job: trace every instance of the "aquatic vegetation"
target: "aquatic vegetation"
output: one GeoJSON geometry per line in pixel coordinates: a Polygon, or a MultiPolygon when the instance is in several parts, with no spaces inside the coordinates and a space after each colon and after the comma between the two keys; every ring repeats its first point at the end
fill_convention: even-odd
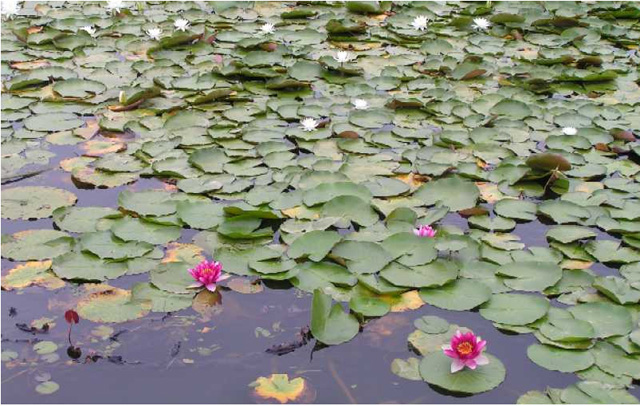
{"type": "Polygon", "coordinates": [[[454,373],[459,371],[466,367],[473,370],[478,366],[487,365],[489,362],[488,358],[482,354],[486,346],[486,341],[476,336],[471,332],[461,333],[458,329],[451,339],[450,344],[442,346],[445,355],[453,359],[451,366],[451,372],[454,373]]]}
{"type": "Polygon", "coordinates": [[[355,109],[358,110],[365,110],[369,108],[369,105],[367,101],[362,99],[354,99],[352,103],[355,109]]]}
{"type": "Polygon", "coordinates": [[[174,26],[176,30],[185,32],[190,26],[190,22],[187,20],[182,18],[178,18],[174,23],[174,26]]]}
{"type": "Polygon", "coordinates": [[[318,121],[312,118],[306,118],[300,121],[301,127],[304,131],[308,131],[308,132],[316,130],[319,124],[318,121]]]}
{"type": "Polygon", "coordinates": [[[472,27],[476,30],[480,31],[490,29],[491,25],[490,21],[485,18],[478,17],[480,18],[474,18],[473,21],[472,27]]]}
{"type": "MultiPolygon", "coordinates": [[[[160,40],[160,37],[162,33],[162,30],[159,28],[151,28],[146,31],[146,34],[153,40],[160,40]]],[[[120,101],[123,102],[122,98],[120,101]]]]}
{"type": "Polygon", "coordinates": [[[336,61],[342,64],[343,63],[350,61],[352,59],[352,55],[349,52],[345,51],[338,51],[333,57],[335,61],[336,61]]]}
{"type": "Polygon", "coordinates": [[[260,26],[260,32],[263,34],[272,34],[275,32],[275,28],[274,24],[270,23],[266,23],[260,26]]]}
{"type": "Polygon", "coordinates": [[[433,229],[430,225],[421,225],[413,230],[414,235],[415,235],[419,237],[426,237],[431,238],[435,237],[437,231],[433,229]]]}
{"type": "Polygon", "coordinates": [[[415,17],[411,24],[414,29],[419,31],[423,31],[427,29],[428,23],[428,19],[425,15],[422,15],[415,17]]]}
{"type": "Polygon", "coordinates": [[[203,287],[212,292],[216,291],[217,283],[226,279],[230,276],[222,273],[222,264],[217,261],[210,261],[204,260],[195,266],[195,267],[188,270],[195,281],[194,283],[188,287],[197,288],[203,287]]]}
{"type": "MultiPolygon", "coordinates": [[[[3,2],[2,57],[3,304],[8,302],[10,322],[3,327],[3,367],[16,371],[9,390],[26,383],[42,393],[69,394],[40,372],[75,369],[78,379],[94,362],[129,363],[122,377],[143,363],[147,374],[193,367],[196,374],[222,367],[234,381],[209,383],[221,402],[238,402],[237,393],[273,401],[306,401],[299,388],[326,387],[329,380],[340,390],[317,393],[321,402],[405,401],[422,402],[493,391],[478,400],[520,401],[617,403],[637,400],[640,356],[640,226],[639,73],[637,3],[435,2],[110,2],[3,2]],[[399,376],[426,384],[381,379],[380,392],[367,390],[363,376],[385,369],[390,367],[399,376]],[[65,353],[65,310],[74,308],[82,324],[73,328],[75,346],[65,353]],[[503,359],[485,352],[474,333],[482,334],[503,359]],[[576,384],[554,389],[559,372],[576,384]],[[262,384],[248,390],[246,385],[263,374],[262,384]],[[532,373],[540,379],[516,388],[532,373]],[[412,353],[403,345],[406,333],[412,353]],[[232,276],[222,289],[218,282],[232,276]]],[[[212,401],[194,390],[189,401],[212,401]]],[[[182,396],[186,387],[176,384],[171,395],[182,396]]],[[[145,389],[135,393],[141,398],[156,393],[145,389]]]]}

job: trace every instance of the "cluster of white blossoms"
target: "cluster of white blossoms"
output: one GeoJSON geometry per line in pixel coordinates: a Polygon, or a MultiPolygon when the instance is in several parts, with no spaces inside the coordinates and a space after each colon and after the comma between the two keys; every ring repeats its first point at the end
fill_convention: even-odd
{"type": "MultiPolygon", "coordinates": [[[[414,29],[420,31],[424,31],[427,29],[429,21],[427,16],[421,15],[415,17],[411,24],[414,29]]],[[[472,28],[479,31],[490,29],[491,25],[490,21],[484,18],[474,18],[473,21],[472,28]]]]}

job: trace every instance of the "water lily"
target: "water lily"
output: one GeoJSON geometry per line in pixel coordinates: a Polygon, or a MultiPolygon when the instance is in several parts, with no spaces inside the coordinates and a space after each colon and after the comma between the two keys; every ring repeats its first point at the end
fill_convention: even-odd
{"type": "Polygon", "coordinates": [[[125,8],[123,0],[109,0],[107,1],[107,5],[106,7],[109,12],[111,12],[115,11],[116,13],[120,13],[121,8],[125,8]]]}
{"type": "Polygon", "coordinates": [[[355,109],[360,110],[364,110],[368,109],[369,106],[367,101],[362,99],[355,99],[352,103],[355,109]]]}
{"type": "Polygon", "coordinates": [[[81,31],[82,30],[88,33],[88,34],[92,36],[96,33],[96,29],[92,26],[88,25],[89,26],[85,26],[81,27],[81,31]]]}
{"type": "Polygon", "coordinates": [[[482,353],[486,346],[486,341],[474,335],[471,331],[463,334],[458,330],[452,338],[449,345],[443,345],[442,348],[445,355],[453,359],[451,366],[451,373],[455,373],[463,369],[465,366],[473,370],[478,366],[489,364],[489,359],[482,353]]]}
{"type": "Polygon", "coordinates": [[[563,128],[562,129],[562,133],[565,135],[576,135],[578,131],[575,127],[565,127],[563,128]]]}
{"type": "Polygon", "coordinates": [[[20,8],[18,4],[17,0],[6,0],[1,3],[1,14],[7,18],[8,19],[12,18],[19,12],[20,8]]]}
{"type": "Polygon", "coordinates": [[[180,18],[174,22],[174,26],[177,30],[185,32],[189,27],[190,23],[188,20],[180,18]]]}
{"type": "Polygon", "coordinates": [[[491,25],[490,21],[484,18],[474,18],[473,21],[472,27],[476,30],[487,30],[491,25]]]}
{"type": "Polygon", "coordinates": [[[152,28],[148,30],[147,29],[146,33],[151,39],[155,40],[159,40],[162,33],[162,30],[159,28],[152,28]]]}
{"type": "Polygon", "coordinates": [[[275,25],[271,23],[264,23],[260,28],[261,33],[264,34],[271,34],[275,32],[275,25]]]}
{"type": "Polygon", "coordinates": [[[336,60],[336,61],[342,64],[351,60],[351,56],[349,52],[345,51],[338,51],[336,55],[332,57],[336,60]]]}
{"type": "Polygon", "coordinates": [[[414,235],[418,236],[419,237],[426,237],[431,238],[435,237],[437,231],[433,229],[430,225],[423,225],[413,230],[414,235]]]}
{"type": "Polygon", "coordinates": [[[319,123],[318,121],[312,118],[306,118],[300,121],[301,127],[304,131],[313,131],[318,127],[319,123]]]}
{"type": "Polygon", "coordinates": [[[425,15],[422,15],[415,17],[411,24],[415,30],[423,31],[426,30],[428,25],[428,19],[425,15]]]}
{"type": "Polygon", "coordinates": [[[191,288],[197,288],[204,287],[213,293],[216,289],[216,283],[226,279],[230,276],[222,273],[222,264],[217,261],[210,261],[204,260],[195,267],[189,270],[189,272],[196,282],[189,286],[191,288]]]}

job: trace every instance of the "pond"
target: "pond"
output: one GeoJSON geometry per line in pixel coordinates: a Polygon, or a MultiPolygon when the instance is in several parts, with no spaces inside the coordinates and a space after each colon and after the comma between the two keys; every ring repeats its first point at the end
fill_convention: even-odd
{"type": "Polygon", "coordinates": [[[640,132],[640,9],[635,3],[523,2],[45,2],[3,3],[2,46],[2,403],[638,403],[640,372],[640,149],[636,137],[640,132]]]}

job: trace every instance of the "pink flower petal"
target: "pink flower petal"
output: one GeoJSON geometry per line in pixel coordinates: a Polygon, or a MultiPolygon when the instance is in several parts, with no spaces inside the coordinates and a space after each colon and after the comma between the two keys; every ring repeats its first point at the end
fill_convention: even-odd
{"type": "Polygon", "coordinates": [[[473,370],[475,370],[477,365],[475,361],[476,360],[471,359],[467,359],[464,363],[466,366],[473,370]]]}
{"type": "Polygon", "coordinates": [[[459,357],[457,353],[453,350],[449,349],[443,351],[445,355],[451,358],[458,359],[459,357]]]}
{"type": "Polygon", "coordinates": [[[215,292],[216,288],[216,284],[215,283],[211,283],[206,285],[206,289],[210,291],[211,292],[215,292]]]}
{"type": "Polygon", "coordinates": [[[452,361],[451,368],[451,373],[455,373],[463,369],[465,365],[463,361],[458,359],[456,359],[452,361]]]}
{"type": "Polygon", "coordinates": [[[478,365],[485,365],[489,364],[489,359],[484,355],[479,355],[479,356],[475,358],[475,363],[478,365]]]}

